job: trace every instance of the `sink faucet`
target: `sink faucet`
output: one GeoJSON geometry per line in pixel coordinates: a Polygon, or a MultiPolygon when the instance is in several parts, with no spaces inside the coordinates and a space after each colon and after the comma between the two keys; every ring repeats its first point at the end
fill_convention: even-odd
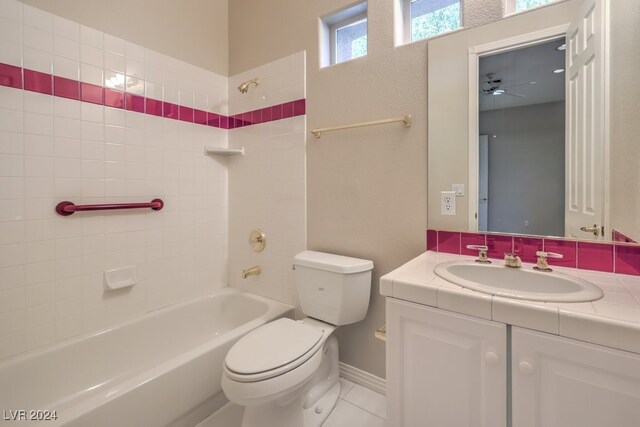
{"type": "Polygon", "coordinates": [[[553,258],[562,259],[563,255],[558,253],[541,251],[536,252],[537,259],[537,263],[534,269],[538,271],[547,272],[551,272],[552,270],[548,265],[547,258],[553,258]]]}
{"type": "Polygon", "coordinates": [[[242,276],[244,280],[250,276],[256,276],[260,274],[261,272],[261,267],[259,266],[254,266],[250,268],[242,271],[242,276]]]}
{"type": "Polygon", "coordinates": [[[474,250],[478,250],[479,252],[478,257],[475,261],[475,262],[480,263],[491,263],[487,256],[488,248],[487,246],[483,245],[467,245],[466,248],[469,249],[474,250]]]}
{"type": "Polygon", "coordinates": [[[514,253],[505,253],[505,257],[504,258],[506,267],[515,268],[519,268],[522,266],[521,262],[521,258],[514,253]]]}

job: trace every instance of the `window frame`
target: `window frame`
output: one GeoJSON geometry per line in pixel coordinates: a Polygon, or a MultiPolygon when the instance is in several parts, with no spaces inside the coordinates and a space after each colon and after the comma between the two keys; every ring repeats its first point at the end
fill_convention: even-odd
{"type": "MultiPolygon", "coordinates": [[[[456,32],[464,29],[464,0],[458,0],[460,7],[460,25],[458,28],[440,33],[432,36],[414,40],[412,38],[411,6],[412,0],[399,0],[401,5],[402,13],[402,22],[403,30],[402,32],[404,43],[407,44],[431,39],[456,32]]],[[[514,5],[515,8],[515,0],[512,0],[514,5]]],[[[511,0],[504,0],[509,1],[511,0]]]]}
{"type": "Polygon", "coordinates": [[[330,35],[329,39],[330,43],[330,65],[334,65],[350,61],[361,57],[368,56],[369,47],[368,30],[368,13],[366,11],[329,25],[328,28],[330,35]],[[337,57],[338,50],[337,41],[337,32],[341,29],[357,23],[364,22],[366,22],[367,49],[367,53],[364,55],[338,62],[337,57]]]}

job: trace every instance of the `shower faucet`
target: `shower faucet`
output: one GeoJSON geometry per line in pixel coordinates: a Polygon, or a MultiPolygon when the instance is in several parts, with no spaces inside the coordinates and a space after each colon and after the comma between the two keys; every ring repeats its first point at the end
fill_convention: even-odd
{"type": "Polygon", "coordinates": [[[244,280],[250,276],[256,276],[260,274],[261,272],[261,267],[259,266],[254,266],[250,268],[242,271],[242,276],[244,280]]]}

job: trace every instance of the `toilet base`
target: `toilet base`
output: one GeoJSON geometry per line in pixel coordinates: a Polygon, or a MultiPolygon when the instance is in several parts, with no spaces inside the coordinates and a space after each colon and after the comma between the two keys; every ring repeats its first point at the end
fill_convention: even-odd
{"type": "Polygon", "coordinates": [[[325,395],[321,397],[315,405],[307,409],[303,410],[304,422],[304,427],[320,427],[328,417],[334,408],[340,396],[341,386],[340,382],[336,382],[333,386],[325,395]]]}
{"type": "Polygon", "coordinates": [[[301,398],[285,406],[267,405],[262,405],[254,407],[245,407],[242,419],[242,427],[268,426],[289,427],[320,427],[331,413],[339,399],[341,388],[340,382],[336,382],[312,407],[306,409],[302,409],[302,400],[301,398]]]}

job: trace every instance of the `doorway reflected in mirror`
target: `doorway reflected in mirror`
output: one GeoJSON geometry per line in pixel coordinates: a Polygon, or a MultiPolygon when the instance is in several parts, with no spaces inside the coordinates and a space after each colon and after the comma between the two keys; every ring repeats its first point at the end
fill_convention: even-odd
{"type": "Polygon", "coordinates": [[[478,191],[478,231],[510,232],[514,233],[561,236],[565,234],[565,74],[565,40],[563,36],[547,42],[480,57],[479,63],[479,104],[478,191]]]}

